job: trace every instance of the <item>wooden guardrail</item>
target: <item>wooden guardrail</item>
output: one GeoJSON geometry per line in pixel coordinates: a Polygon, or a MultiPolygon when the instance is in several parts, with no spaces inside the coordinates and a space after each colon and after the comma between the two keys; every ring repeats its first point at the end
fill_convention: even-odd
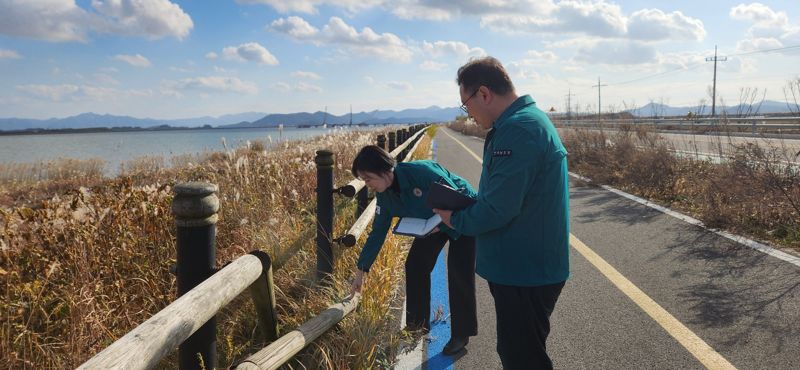
{"type": "Polygon", "coordinates": [[[587,119],[573,119],[569,120],[562,117],[553,117],[553,122],[558,125],[574,127],[613,127],[625,125],[640,125],[653,127],[658,129],[693,128],[697,129],[724,128],[743,130],[749,129],[753,133],[763,129],[778,130],[800,130],[800,117],[695,117],[680,117],[658,118],[646,117],[630,119],[611,118],[598,120],[597,118],[587,119]]]}
{"type": "MultiPolygon", "coordinates": [[[[331,306],[316,317],[293,331],[276,340],[278,335],[271,259],[264,251],[255,251],[240,257],[219,270],[215,270],[215,242],[217,214],[219,207],[216,184],[194,182],[176,185],[172,208],[176,226],[178,298],[166,307],[84,363],[78,369],[148,369],[157,365],[162,358],[177,347],[179,348],[179,366],[181,370],[215,368],[217,363],[215,314],[247,289],[255,305],[262,334],[266,340],[275,340],[271,345],[255,354],[242,363],[241,368],[277,368],[358,306],[358,297],[331,306]]],[[[416,144],[425,126],[417,125],[389,134],[389,146],[392,153],[402,160],[416,148],[416,144]]],[[[374,215],[374,211],[368,211],[366,188],[355,180],[352,188],[359,201],[359,219],[347,234],[358,238],[374,215]]],[[[318,269],[320,266],[320,240],[330,248],[333,206],[331,201],[328,213],[331,223],[326,228],[318,227],[318,269]]],[[[322,172],[322,182],[318,184],[318,202],[321,194],[342,193],[341,189],[333,189],[332,173],[322,172]]],[[[383,134],[378,137],[379,145],[387,143],[383,134]]],[[[323,198],[326,203],[318,203],[318,211],[329,201],[323,198]]],[[[318,225],[325,223],[318,214],[318,225]]],[[[321,265],[325,267],[333,261],[329,260],[321,265]]]]}
{"type": "MultiPolygon", "coordinates": [[[[357,295],[350,300],[332,305],[317,316],[248,358],[237,366],[237,370],[251,370],[256,369],[267,370],[276,369],[282,365],[323,333],[340,321],[357,307],[360,296],[357,295]]],[[[394,156],[401,161],[407,161],[416,149],[420,138],[427,126],[414,126],[411,130],[403,133],[389,134],[390,154],[394,156]],[[393,141],[392,136],[401,137],[400,145],[393,141]]],[[[374,209],[376,202],[373,198],[366,211],[361,214],[345,236],[335,239],[348,247],[347,241],[351,241],[353,246],[374,216],[374,209]]],[[[365,190],[363,181],[359,185],[355,179],[343,187],[337,189],[320,186],[318,181],[317,192],[338,193],[344,195],[357,193],[365,190]],[[341,190],[348,186],[353,186],[353,190],[346,193],[341,190]]],[[[328,184],[327,174],[322,175],[326,177],[322,183],[328,184]]],[[[379,145],[383,142],[379,136],[378,141],[379,145]]],[[[318,267],[320,256],[318,248],[318,267]]]]}

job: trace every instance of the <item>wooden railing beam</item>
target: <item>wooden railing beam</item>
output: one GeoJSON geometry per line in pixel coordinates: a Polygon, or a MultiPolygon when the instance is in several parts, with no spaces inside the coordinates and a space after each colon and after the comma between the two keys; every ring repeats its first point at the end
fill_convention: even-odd
{"type": "Polygon", "coordinates": [[[247,254],[240,257],[179,298],[83,364],[77,369],[149,369],[155,367],[163,357],[176,348],[226,305],[258,279],[262,272],[262,263],[257,256],[247,254]]]}

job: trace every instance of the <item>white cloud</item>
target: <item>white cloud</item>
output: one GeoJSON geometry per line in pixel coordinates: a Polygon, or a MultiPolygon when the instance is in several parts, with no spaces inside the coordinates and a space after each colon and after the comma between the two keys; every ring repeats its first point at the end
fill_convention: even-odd
{"type": "Polygon", "coordinates": [[[185,68],[173,66],[168,67],[171,71],[183,73],[189,73],[192,71],[190,70],[185,68]]]}
{"type": "Polygon", "coordinates": [[[657,60],[657,55],[654,47],[640,42],[623,40],[615,41],[604,40],[598,42],[593,45],[580,48],[575,57],[575,61],[593,64],[626,65],[651,63],[657,60]]]}
{"type": "Polygon", "coordinates": [[[293,0],[289,1],[281,0],[236,0],[237,3],[242,4],[261,4],[270,6],[281,13],[297,12],[302,13],[313,14],[317,13],[316,6],[322,2],[318,0],[293,0]]]}
{"type": "Polygon", "coordinates": [[[56,42],[87,41],[89,32],[95,32],[147,37],[153,39],[165,37],[175,37],[181,40],[188,35],[193,26],[191,18],[177,5],[167,0],[92,0],[91,5],[95,12],[88,11],[76,4],[75,0],[6,0],[0,2],[0,34],[16,37],[30,38],[56,42]]]}
{"type": "Polygon", "coordinates": [[[604,37],[620,37],[626,35],[627,25],[627,20],[622,13],[621,8],[617,5],[606,3],[602,1],[589,3],[570,1],[564,1],[557,4],[550,13],[519,13],[523,14],[537,14],[532,16],[513,14],[492,14],[482,17],[480,26],[496,31],[511,33],[583,33],[588,35],[604,37]]]}
{"type": "Polygon", "coordinates": [[[165,87],[184,90],[198,90],[224,92],[233,92],[243,94],[258,94],[258,88],[254,83],[247,81],[243,81],[235,77],[213,76],[200,77],[190,78],[175,81],[165,81],[165,87]]]}
{"type": "Polygon", "coordinates": [[[784,45],[778,39],[772,38],[752,38],[741,40],[737,42],[736,51],[739,52],[748,52],[760,50],[764,50],[771,49],[780,48],[784,45]]]}
{"type": "Polygon", "coordinates": [[[96,80],[99,84],[110,85],[119,85],[119,81],[118,81],[111,76],[107,74],[103,73],[95,73],[94,76],[95,82],[96,80]]]}
{"type": "Polygon", "coordinates": [[[393,89],[405,91],[409,91],[413,89],[413,88],[411,84],[407,82],[397,81],[391,81],[386,83],[386,87],[387,86],[393,89]]]}
{"type": "Polygon", "coordinates": [[[116,34],[144,36],[153,39],[168,37],[174,37],[180,40],[187,37],[193,27],[193,20],[177,5],[168,0],[92,0],[92,7],[100,14],[104,16],[99,29],[116,34]]]}
{"type": "Polygon", "coordinates": [[[242,44],[235,47],[225,47],[222,52],[223,57],[230,60],[249,61],[255,62],[261,64],[274,66],[279,64],[277,58],[266,49],[258,43],[250,42],[251,43],[242,44]]]}
{"type": "Polygon", "coordinates": [[[511,15],[518,14],[543,14],[548,13],[555,7],[551,0],[540,1],[534,0],[478,0],[456,1],[434,0],[399,0],[384,3],[385,8],[389,9],[397,16],[404,19],[421,19],[441,21],[451,19],[463,15],[485,16],[495,14],[511,15]]]}
{"type": "Polygon", "coordinates": [[[581,34],[592,37],[607,38],[619,38],[650,41],[679,40],[703,40],[707,34],[701,20],[684,15],[678,11],[666,13],[658,9],[645,9],[634,12],[628,18],[623,12],[620,6],[601,0],[592,2],[564,1],[546,6],[542,6],[543,11],[529,11],[513,13],[488,13],[481,16],[481,26],[494,31],[512,34],[537,34],[541,33],[560,34],[581,34]]]}
{"type": "Polygon", "coordinates": [[[215,72],[220,73],[232,73],[236,71],[232,70],[229,70],[215,65],[213,68],[215,72]]]}
{"type": "Polygon", "coordinates": [[[0,34],[16,37],[30,38],[51,41],[86,41],[87,25],[93,22],[91,15],[76,5],[74,0],[51,0],[41,1],[19,0],[0,1],[0,34]]]}
{"type": "Polygon", "coordinates": [[[671,13],[665,13],[658,9],[645,9],[633,13],[630,18],[628,25],[628,33],[632,39],[649,40],[693,40],[700,41],[704,39],[706,35],[703,22],[698,19],[687,17],[679,11],[675,11],[671,13]]]}
{"type": "Polygon", "coordinates": [[[471,57],[478,57],[485,56],[486,52],[482,48],[476,47],[471,48],[465,43],[457,41],[438,41],[431,43],[424,40],[422,48],[423,52],[424,53],[429,56],[438,57],[445,56],[456,56],[460,58],[471,57]]]}
{"type": "Polygon", "coordinates": [[[363,56],[375,56],[382,59],[409,62],[413,53],[399,37],[391,33],[378,34],[369,27],[362,28],[361,33],[338,17],[331,17],[328,23],[320,30],[316,29],[303,19],[298,17],[280,18],[272,22],[269,28],[274,31],[286,34],[298,41],[306,41],[318,45],[332,44],[363,56]]]}
{"type": "Polygon", "coordinates": [[[218,54],[217,54],[214,52],[210,52],[205,55],[206,60],[207,59],[210,60],[214,60],[218,58],[218,54]]]}
{"type": "Polygon", "coordinates": [[[375,79],[373,77],[369,76],[364,76],[364,80],[367,84],[372,85],[375,83],[375,79]]]}
{"type": "Polygon", "coordinates": [[[800,41],[800,27],[790,24],[789,19],[786,13],[782,11],[778,12],[774,11],[769,7],[760,3],[753,3],[749,4],[741,4],[730,9],[729,15],[732,19],[751,22],[752,24],[746,33],[745,38],[737,43],[737,51],[751,51],[768,49],[781,47],[787,44],[795,44],[800,41]]]}
{"type": "Polygon", "coordinates": [[[30,84],[28,85],[20,85],[16,86],[17,90],[31,95],[35,97],[44,98],[54,101],[60,101],[80,91],[80,87],[76,85],[65,84],[59,85],[48,85],[30,84]]]}
{"type": "Polygon", "coordinates": [[[766,5],[759,3],[752,3],[750,4],[741,4],[735,7],[731,8],[729,14],[732,19],[746,21],[750,21],[758,25],[768,27],[782,28],[788,24],[788,15],[784,12],[776,12],[766,5]]]}
{"type": "Polygon", "coordinates": [[[297,83],[296,90],[302,92],[307,92],[320,93],[324,90],[321,87],[301,81],[297,83]]]}
{"type": "Polygon", "coordinates": [[[117,60],[122,61],[136,67],[149,67],[153,64],[145,57],[139,54],[133,55],[124,55],[120,54],[113,57],[113,59],[117,60]]]}
{"type": "Polygon", "coordinates": [[[285,82],[278,82],[271,85],[271,88],[284,92],[290,92],[313,93],[319,93],[324,92],[322,88],[318,86],[301,81],[293,85],[291,85],[285,82]]]}
{"type": "Polygon", "coordinates": [[[298,71],[300,70],[296,71],[291,74],[293,77],[317,80],[321,79],[321,77],[317,74],[313,72],[305,71],[298,71]]]}
{"type": "Polygon", "coordinates": [[[447,67],[447,64],[443,63],[441,63],[429,60],[427,60],[419,64],[419,68],[423,70],[430,71],[438,71],[442,70],[447,67]]]}
{"type": "Polygon", "coordinates": [[[352,13],[382,4],[385,0],[294,0],[290,1],[282,0],[235,0],[240,4],[260,4],[270,6],[280,13],[291,13],[295,12],[299,13],[314,14],[318,13],[318,6],[323,5],[329,5],[343,8],[352,13]]]}
{"type": "Polygon", "coordinates": [[[15,88],[21,92],[26,93],[33,97],[47,100],[55,102],[68,101],[93,101],[116,100],[129,97],[133,97],[150,96],[152,93],[148,90],[121,90],[113,88],[102,87],[90,85],[74,85],[70,84],[52,85],[43,85],[32,84],[28,85],[19,85],[15,88]]]}
{"type": "Polygon", "coordinates": [[[22,58],[16,51],[7,49],[0,49],[0,59],[18,59],[22,58]]]}
{"type": "Polygon", "coordinates": [[[267,28],[277,32],[286,34],[297,40],[306,41],[313,41],[319,32],[319,30],[300,17],[295,16],[291,16],[287,18],[281,18],[272,22],[267,28]]]}
{"type": "Polygon", "coordinates": [[[554,52],[550,51],[541,51],[529,50],[526,54],[529,58],[524,59],[532,63],[553,63],[558,61],[558,57],[554,52]]]}
{"type": "Polygon", "coordinates": [[[283,92],[287,92],[291,91],[292,87],[288,84],[284,82],[278,82],[271,85],[271,88],[279,90],[283,92]]]}

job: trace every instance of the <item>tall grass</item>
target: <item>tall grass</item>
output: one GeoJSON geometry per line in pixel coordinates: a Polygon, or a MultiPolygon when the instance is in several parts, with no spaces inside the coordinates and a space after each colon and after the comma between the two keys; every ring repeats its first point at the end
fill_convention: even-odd
{"type": "MultiPolygon", "coordinates": [[[[568,158],[570,170],[592,179],[594,183],[610,185],[667,206],[676,208],[695,216],[709,226],[743,234],[800,252],[800,166],[795,163],[784,142],[773,146],[735,142],[723,119],[723,124],[713,130],[720,133],[712,143],[717,159],[694,156],[678,156],[672,144],[663,138],[651,127],[640,125],[622,125],[613,130],[580,129],[568,128],[560,129],[562,141],[569,152],[568,158]]],[[[487,132],[468,120],[464,119],[451,123],[448,127],[468,135],[485,137],[487,132]]],[[[696,145],[690,152],[699,153],[696,145]]]]}
{"type": "MultiPolygon", "coordinates": [[[[180,158],[181,167],[168,168],[160,161],[147,159],[125,167],[122,176],[112,179],[94,178],[87,183],[70,177],[71,184],[49,193],[50,181],[39,181],[26,188],[14,187],[15,198],[8,197],[10,187],[2,184],[3,205],[0,209],[0,278],[4,282],[0,334],[0,368],[75,368],[174,300],[176,279],[168,270],[175,263],[174,232],[170,210],[173,184],[185,181],[207,181],[219,185],[220,217],[217,226],[217,260],[220,265],[254,249],[266,250],[275,260],[279,323],[283,332],[289,331],[349,292],[349,281],[359,249],[336,250],[335,284],[327,290],[319,290],[313,282],[314,267],[315,150],[325,148],[336,153],[334,170],[338,185],[351,180],[348,168],[359,147],[374,142],[376,132],[347,133],[337,132],[310,141],[275,144],[273,151],[266,151],[258,143],[217,153],[180,158]]],[[[369,275],[359,309],[296,358],[294,366],[337,369],[380,367],[390,362],[401,338],[391,318],[403,269],[401,255],[405,241],[391,235],[369,275]]],[[[265,345],[259,338],[254,308],[246,295],[238,298],[218,315],[220,366],[230,366],[265,345]]],[[[343,233],[353,220],[354,201],[337,199],[335,234],[343,233]]],[[[175,368],[175,354],[162,361],[162,368],[175,368]]]]}
{"type": "MultiPolygon", "coordinates": [[[[562,131],[562,140],[569,152],[568,158],[570,169],[599,183],[617,187],[629,192],[690,213],[711,227],[726,229],[800,251],[800,172],[797,165],[787,165],[783,148],[761,146],[754,144],[717,143],[720,153],[724,158],[721,162],[673,155],[674,148],[650,129],[623,125],[618,131],[605,132],[574,129],[562,131]],[[722,149],[723,144],[732,148],[730,153],[722,149]]],[[[723,135],[717,140],[727,140],[723,135]]]]}

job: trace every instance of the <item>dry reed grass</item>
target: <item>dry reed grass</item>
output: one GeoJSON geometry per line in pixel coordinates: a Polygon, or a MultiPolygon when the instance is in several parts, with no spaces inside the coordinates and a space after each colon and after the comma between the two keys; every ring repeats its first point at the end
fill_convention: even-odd
{"type": "MultiPolygon", "coordinates": [[[[754,144],[737,145],[725,143],[733,148],[733,156],[718,164],[710,160],[674,155],[672,146],[649,129],[625,126],[616,131],[604,132],[572,129],[563,131],[562,140],[570,153],[568,157],[570,170],[590,178],[597,183],[610,185],[670,207],[682,210],[701,220],[708,226],[725,229],[800,251],[800,173],[797,166],[786,165],[782,148],[767,148],[754,144]]],[[[723,135],[719,140],[727,140],[723,135]]]]}
{"type": "MultiPolygon", "coordinates": [[[[561,138],[569,153],[568,159],[571,171],[590,178],[596,183],[610,185],[667,206],[682,210],[701,220],[708,226],[743,234],[778,245],[800,251],[800,167],[786,164],[796,158],[786,158],[786,147],[767,147],[751,144],[734,144],[729,136],[719,135],[715,144],[719,156],[728,159],[719,164],[707,159],[675,155],[675,149],[650,127],[638,125],[623,125],[614,130],[563,129],[561,138]],[[733,148],[729,154],[723,147],[733,148]]],[[[471,136],[486,137],[486,132],[469,120],[464,119],[451,123],[448,127],[471,136]]],[[[731,133],[717,128],[716,132],[731,133]]]]}
{"type": "MultiPolygon", "coordinates": [[[[335,286],[321,292],[313,283],[314,251],[315,149],[327,148],[336,153],[334,170],[338,185],[352,179],[347,170],[358,148],[375,141],[376,132],[334,133],[308,141],[277,144],[268,152],[261,143],[252,143],[243,148],[177,159],[183,166],[167,169],[160,160],[145,159],[125,167],[124,175],[110,179],[96,178],[81,187],[82,180],[66,177],[67,183],[54,187],[46,180],[25,188],[14,188],[15,198],[8,197],[9,186],[0,188],[5,200],[0,211],[0,278],[4,282],[0,334],[0,368],[68,368],[77,366],[151,316],[174,299],[175,279],[168,271],[175,262],[174,233],[170,212],[173,184],[185,181],[206,181],[219,184],[221,208],[217,231],[217,259],[221,265],[255,248],[269,252],[278,268],[275,275],[281,332],[291,330],[349,291],[349,280],[358,252],[357,248],[336,251],[335,286]]],[[[305,350],[294,362],[297,367],[339,369],[381,367],[390,362],[401,336],[393,326],[392,312],[403,270],[401,254],[404,240],[390,236],[371,272],[358,311],[305,350]]],[[[255,312],[248,296],[239,297],[218,316],[220,365],[228,367],[264,346],[257,333],[255,312]]],[[[355,204],[349,200],[336,200],[336,233],[342,233],[352,222],[355,204]]],[[[172,353],[159,367],[174,368],[176,355],[172,353]]]]}

